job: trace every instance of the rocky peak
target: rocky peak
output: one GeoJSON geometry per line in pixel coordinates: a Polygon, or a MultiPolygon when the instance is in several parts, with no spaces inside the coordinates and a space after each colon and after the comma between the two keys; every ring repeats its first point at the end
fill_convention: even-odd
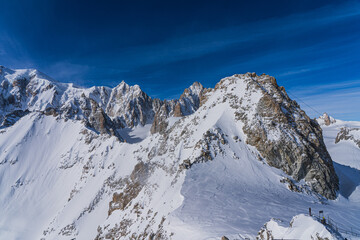
{"type": "Polygon", "coordinates": [[[198,82],[194,82],[190,87],[184,90],[183,94],[179,97],[179,102],[175,105],[176,115],[181,116],[185,116],[191,114],[197,110],[199,108],[200,104],[200,100],[202,97],[204,91],[204,87],[198,82]]]}
{"type": "Polygon", "coordinates": [[[143,92],[140,88],[139,85],[130,86],[124,81],[121,82],[121,83],[114,88],[113,89],[112,91],[116,96],[118,98],[124,97],[133,99],[142,94],[143,94],[143,92]]]}
{"type": "Polygon", "coordinates": [[[186,88],[180,98],[180,99],[186,97],[195,96],[199,97],[204,89],[204,88],[201,83],[197,82],[195,82],[188,88],[186,88]]]}
{"type": "Polygon", "coordinates": [[[318,193],[327,198],[334,199],[339,186],[338,178],[333,167],[331,158],[323,142],[322,131],[318,123],[314,120],[310,119],[297,103],[289,98],[284,88],[278,86],[276,79],[265,74],[258,76],[254,73],[248,73],[233,76],[223,79],[216,85],[215,90],[230,98],[230,106],[236,110],[235,115],[237,119],[243,123],[243,130],[247,137],[246,142],[251,145],[256,147],[260,154],[267,162],[271,166],[281,169],[297,181],[304,179],[311,188],[318,193]]]}
{"type": "Polygon", "coordinates": [[[163,101],[160,108],[157,109],[151,129],[151,133],[156,133],[158,132],[163,133],[166,129],[168,125],[168,117],[181,117],[189,115],[195,112],[200,106],[204,99],[204,95],[206,90],[199,82],[195,82],[188,88],[186,88],[178,100],[163,101]]]}
{"type": "Polygon", "coordinates": [[[1,121],[4,120],[5,115],[10,114],[14,111],[22,110],[50,112],[58,114],[67,118],[83,119],[88,117],[85,113],[87,109],[85,102],[84,97],[94,100],[98,105],[111,120],[116,128],[133,127],[139,124],[143,125],[154,122],[155,115],[158,113],[157,120],[161,119],[165,121],[168,117],[173,116],[179,117],[191,114],[199,108],[204,89],[200,83],[196,82],[184,91],[179,100],[163,101],[149,97],[138,85],[131,86],[123,81],[113,89],[105,87],[93,87],[88,89],[76,87],[72,84],[64,84],[57,82],[39,71],[33,69],[13,70],[1,67],[1,81],[0,104],[5,112],[1,116],[1,121]]]}
{"type": "Polygon", "coordinates": [[[139,124],[144,125],[148,123],[152,122],[154,116],[153,101],[146,93],[142,91],[138,85],[130,86],[123,81],[116,87],[112,90],[105,110],[108,115],[117,122],[123,127],[126,126],[131,127],[135,126],[139,124]]]}
{"type": "Polygon", "coordinates": [[[320,116],[317,120],[320,125],[324,125],[328,126],[334,123],[336,123],[336,121],[333,117],[329,116],[326,112],[321,116],[320,116]]]}
{"type": "Polygon", "coordinates": [[[152,134],[160,132],[161,134],[165,133],[166,130],[169,124],[168,119],[170,116],[177,117],[182,117],[179,103],[178,101],[174,107],[174,100],[168,101],[164,100],[161,104],[156,113],[150,130],[152,134]]]}

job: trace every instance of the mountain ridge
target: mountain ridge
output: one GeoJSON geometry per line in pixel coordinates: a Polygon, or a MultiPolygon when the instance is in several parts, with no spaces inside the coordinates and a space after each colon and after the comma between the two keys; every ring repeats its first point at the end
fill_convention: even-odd
{"type": "MultiPolygon", "coordinates": [[[[34,69],[10,70],[2,66],[0,74],[2,85],[0,100],[0,104],[4,110],[1,115],[1,123],[5,120],[7,114],[19,116],[25,112],[30,111],[40,111],[50,114],[62,115],[66,118],[83,119],[87,120],[91,114],[90,108],[101,108],[111,126],[98,129],[99,126],[94,129],[100,132],[106,132],[103,128],[118,128],[133,127],[139,124],[143,126],[152,122],[156,113],[160,110],[161,106],[165,104],[169,111],[167,115],[176,115],[177,117],[190,114],[198,108],[198,100],[193,91],[196,87],[191,86],[183,92],[189,92],[178,99],[168,101],[157,99],[153,99],[140,89],[138,85],[130,86],[123,81],[113,88],[98,86],[87,88],[83,88],[75,86],[71,83],[67,84],[57,82],[44,74],[34,69]],[[13,111],[23,111],[17,113],[13,111]]],[[[89,120],[87,125],[92,126],[89,120]]],[[[7,127],[11,122],[7,121],[7,127]]],[[[95,119],[100,117],[93,116],[95,119]]]]}
{"type": "MultiPolygon", "coordinates": [[[[178,117],[190,115],[198,109],[206,96],[219,91],[224,93],[223,102],[230,100],[231,107],[235,109],[236,120],[241,120],[244,125],[243,130],[247,136],[246,142],[256,148],[271,166],[281,169],[298,181],[305,178],[308,183],[312,182],[312,188],[325,197],[335,199],[338,188],[338,180],[333,168],[331,159],[322,140],[321,130],[318,124],[309,118],[296,102],[290,99],[283,88],[278,86],[275,78],[265,75],[258,76],[254,73],[240,74],[223,79],[212,89],[205,90],[200,83],[196,82],[186,89],[178,100],[163,101],[159,99],[153,99],[143,92],[138,85],[130,86],[123,81],[118,85],[111,89],[103,87],[92,87],[87,89],[75,87],[71,84],[65,85],[46,79],[38,78],[46,75],[40,73],[36,70],[19,70],[11,71],[7,70],[8,74],[3,76],[1,96],[3,105],[13,105],[15,111],[24,111],[17,114],[17,118],[33,110],[42,111],[46,114],[55,114],[63,115],[67,118],[82,119],[88,127],[102,134],[106,133],[116,136],[120,141],[124,141],[117,129],[139,125],[152,124],[151,133],[163,133],[168,126],[169,117],[178,117]],[[281,145],[266,136],[272,131],[276,131],[280,127],[284,129],[274,135],[283,136],[290,133],[291,137],[283,138],[281,145]],[[239,85],[248,90],[239,89],[240,95],[232,93],[234,88],[238,88],[238,81],[245,81],[239,85]],[[288,149],[299,149],[301,145],[302,150],[295,154],[288,149]],[[251,102],[252,106],[242,102],[244,100],[251,102]],[[298,145],[304,140],[306,143],[298,145]],[[322,172],[324,168],[329,170],[322,172]],[[257,105],[254,109],[252,105],[257,105]],[[289,143],[294,143],[290,147],[289,143]],[[302,139],[294,141],[297,138],[302,139]]],[[[2,122],[9,126],[9,117],[7,113],[2,122]]],[[[10,118],[16,119],[15,115],[10,118]]]]}

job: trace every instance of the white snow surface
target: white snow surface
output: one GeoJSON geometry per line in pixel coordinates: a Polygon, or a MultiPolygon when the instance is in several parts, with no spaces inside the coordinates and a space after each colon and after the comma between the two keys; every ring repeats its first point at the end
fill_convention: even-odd
{"type": "Polygon", "coordinates": [[[336,239],[328,230],[324,225],[317,221],[317,220],[303,214],[296,215],[291,221],[290,226],[282,226],[280,222],[273,219],[266,223],[266,228],[271,234],[273,238],[278,239],[298,239],[302,240],[313,239],[327,239],[331,240],[336,239]]]}
{"type": "MultiPolygon", "coordinates": [[[[259,154],[255,148],[246,144],[241,122],[234,119],[234,111],[223,98],[225,89],[219,89],[207,94],[209,100],[194,113],[182,118],[171,119],[167,138],[159,134],[149,135],[149,125],[131,129],[124,129],[120,134],[128,141],[124,144],[114,137],[99,135],[84,126],[81,121],[65,120],[60,117],[46,116],[36,111],[23,117],[12,126],[0,130],[0,239],[93,239],[97,236],[99,227],[105,233],[111,229],[118,227],[120,222],[127,220],[126,235],[118,238],[127,240],[132,234],[139,235],[145,231],[155,233],[160,231],[171,234],[171,239],[219,239],[224,235],[232,239],[243,237],[255,238],[262,226],[273,217],[288,222],[296,215],[307,212],[310,206],[314,212],[321,210],[344,228],[360,232],[360,166],[359,162],[360,150],[353,143],[341,142],[335,144],[336,131],[343,125],[360,126],[360,122],[344,122],[337,120],[335,125],[323,126],[325,142],[334,161],[334,165],[340,180],[340,191],[337,200],[320,200],[313,194],[291,192],[280,180],[288,176],[280,170],[269,166],[258,158],[259,154]],[[123,210],[115,210],[108,216],[109,205],[115,193],[121,193],[125,189],[118,181],[129,178],[136,164],[142,161],[151,166],[150,176],[143,182],[144,186],[123,210]],[[193,162],[201,152],[201,146],[204,135],[208,131],[218,136],[224,135],[227,144],[220,144],[215,140],[209,142],[213,161],[193,164],[190,169],[180,171],[179,166],[185,159],[193,162]]],[[[249,107],[262,96],[256,92],[246,95],[244,82],[238,80],[231,88],[231,92],[246,99],[249,107]]],[[[70,94],[79,94],[73,89],[63,96],[71,99],[70,94]]],[[[251,106],[248,115],[253,114],[251,106]]]]}

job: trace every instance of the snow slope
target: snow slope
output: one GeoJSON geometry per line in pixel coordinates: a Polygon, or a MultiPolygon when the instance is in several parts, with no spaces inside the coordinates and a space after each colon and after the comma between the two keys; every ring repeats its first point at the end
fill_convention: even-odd
{"type": "MultiPolygon", "coordinates": [[[[51,116],[41,116],[37,112],[24,117],[13,126],[2,131],[0,140],[2,164],[0,170],[2,193],[0,197],[1,201],[1,216],[7,216],[0,219],[0,239],[40,239],[43,231],[50,225],[59,226],[57,215],[61,213],[64,219],[62,221],[71,221],[74,215],[90,204],[91,200],[99,190],[99,182],[112,173],[99,174],[96,179],[89,176],[95,176],[99,169],[108,167],[107,158],[101,157],[107,154],[109,148],[119,144],[117,140],[113,138],[106,139],[103,143],[99,142],[95,145],[89,145],[85,143],[87,136],[84,132],[85,128],[80,122],[59,120],[51,116]],[[80,193],[84,194],[81,199],[76,196],[68,203],[72,191],[76,195],[77,191],[86,188],[80,193]],[[91,150],[90,146],[97,148],[96,154],[91,150]],[[86,170],[86,165],[92,166],[86,170]]],[[[115,151],[112,151],[112,158],[117,155],[115,151]]],[[[101,218],[100,213],[97,217],[101,218]]]]}

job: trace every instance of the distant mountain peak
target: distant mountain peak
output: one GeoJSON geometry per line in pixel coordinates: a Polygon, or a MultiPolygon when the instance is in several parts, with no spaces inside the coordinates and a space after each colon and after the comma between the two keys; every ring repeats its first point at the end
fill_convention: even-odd
{"type": "Polygon", "coordinates": [[[194,82],[189,88],[186,88],[180,98],[187,96],[187,97],[191,95],[193,96],[197,96],[201,95],[201,94],[204,89],[203,85],[202,84],[198,82],[194,82]]]}
{"type": "Polygon", "coordinates": [[[320,116],[317,120],[320,125],[324,125],[328,126],[337,122],[336,121],[332,116],[329,116],[326,112],[321,116],[320,116]]]}

